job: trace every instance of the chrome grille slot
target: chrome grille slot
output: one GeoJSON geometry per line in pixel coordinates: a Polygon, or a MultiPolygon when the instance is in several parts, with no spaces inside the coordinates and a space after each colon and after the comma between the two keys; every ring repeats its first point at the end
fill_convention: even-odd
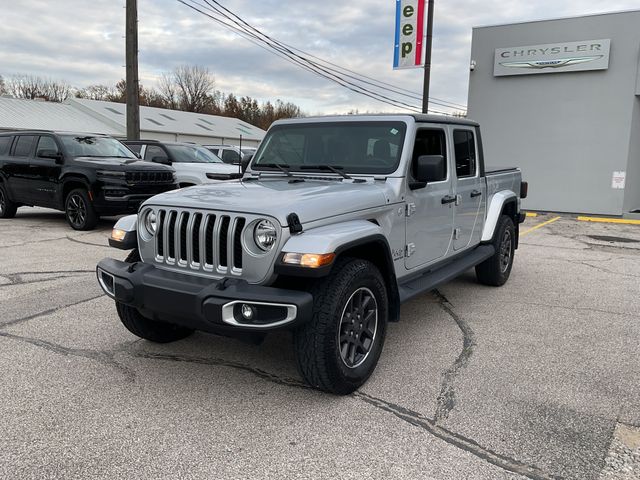
{"type": "Polygon", "coordinates": [[[229,275],[240,276],[243,272],[243,245],[242,238],[248,222],[247,218],[240,216],[226,215],[160,208],[155,212],[158,216],[158,230],[153,244],[156,262],[172,266],[175,268],[229,275]]]}
{"type": "Polygon", "coordinates": [[[230,217],[226,216],[221,216],[221,224],[219,234],[217,237],[219,245],[219,267],[226,269],[228,266],[228,255],[229,251],[228,238],[230,217]]]}

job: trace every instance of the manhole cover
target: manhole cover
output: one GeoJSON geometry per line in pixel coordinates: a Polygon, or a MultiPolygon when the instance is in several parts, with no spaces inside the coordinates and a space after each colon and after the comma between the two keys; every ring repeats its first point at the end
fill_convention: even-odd
{"type": "Polygon", "coordinates": [[[607,242],[626,243],[636,243],[640,242],[640,240],[631,238],[611,236],[597,235],[589,235],[588,237],[595,240],[607,242]]]}

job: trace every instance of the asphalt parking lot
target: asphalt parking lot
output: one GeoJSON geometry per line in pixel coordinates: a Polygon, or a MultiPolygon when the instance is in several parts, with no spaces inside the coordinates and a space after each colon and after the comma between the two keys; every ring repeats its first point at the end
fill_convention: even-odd
{"type": "Polygon", "coordinates": [[[59,212],[24,208],[11,220],[0,220],[0,478],[203,478],[382,478],[467,479],[557,478],[606,480],[640,478],[640,281],[640,226],[583,223],[566,216],[549,223],[555,216],[530,217],[525,225],[510,282],[500,289],[478,285],[472,272],[430,294],[423,295],[403,307],[401,323],[390,325],[383,354],[375,374],[359,392],[347,397],[330,396],[304,387],[296,371],[288,334],[272,335],[260,346],[200,333],[174,344],[156,345],[135,339],[119,322],[112,301],[101,294],[93,273],[97,261],[106,256],[123,258],[126,254],[105,247],[113,220],[103,220],[95,232],[72,232],[59,212]]]}

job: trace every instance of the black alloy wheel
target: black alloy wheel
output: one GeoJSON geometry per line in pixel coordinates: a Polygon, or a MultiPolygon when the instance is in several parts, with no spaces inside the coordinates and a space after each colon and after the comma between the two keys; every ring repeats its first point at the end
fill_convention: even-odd
{"type": "Polygon", "coordinates": [[[0,218],[12,218],[15,216],[18,206],[10,200],[3,184],[0,182],[0,218]]]}
{"type": "Polygon", "coordinates": [[[67,203],[67,214],[69,221],[74,228],[81,228],[85,224],[87,216],[87,207],[81,195],[77,193],[74,193],[68,196],[67,203]]]}
{"type": "Polygon", "coordinates": [[[339,329],[339,346],[341,359],[348,368],[356,368],[364,363],[372,349],[378,328],[378,305],[374,295],[366,286],[355,290],[348,300],[342,313],[339,329]]]}
{"type": "Polygon", "coordinates": [[[6,202],[4,192],[1,188],[0,190],[0,216],[1,218],[4,214],[6,207],[6,202]]]}
{"type": "Polygon", "coordinates": [[[74,190],[69,193],[65,201],[65,211],[67,220],[69,224],[73,229],[82,231],[91,230],[97,225],[99,218],[89,198],[87,191],[79,188],[74,190]]]}
{"type": "Polygon", "coordinates": [[[500,246],[500,264],[501,272],[504,273],[508,270],[511,264],[511,259],[513,251],[513,246],[511,230],[505,229],[502,240],[500,246]]]}

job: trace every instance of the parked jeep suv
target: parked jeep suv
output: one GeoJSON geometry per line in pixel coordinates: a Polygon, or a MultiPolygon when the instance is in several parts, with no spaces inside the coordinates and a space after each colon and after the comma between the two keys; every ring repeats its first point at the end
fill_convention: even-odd
{"type": "Polygon", "coordinates": [[[0,134],[0,218],[12,218],[20,206],[41,206],[64,211],[71,227],[77,230],[92,230],[101,215],[117,215],[136,212],[141,203],[153,196],[177,188],[173,169],[167,166],[150,164],[139,160],[129,149],[116,139],[103,135],[64,133],[45,131],[26,131],[0,134]]]}
{"type": "Polygon", "coordinates": [[[239,167],[226,164],[217,156],[209,150],[196,144],[181,142],[162,142],[154,140],[139,140],[135,141],[123,141],[127,146],[141,156],[144,160],[162,164],[170,165],[176,170],[176,177],[180,187],[186,187],[204,183],[238,178],[242,176],[239,167]]]}

